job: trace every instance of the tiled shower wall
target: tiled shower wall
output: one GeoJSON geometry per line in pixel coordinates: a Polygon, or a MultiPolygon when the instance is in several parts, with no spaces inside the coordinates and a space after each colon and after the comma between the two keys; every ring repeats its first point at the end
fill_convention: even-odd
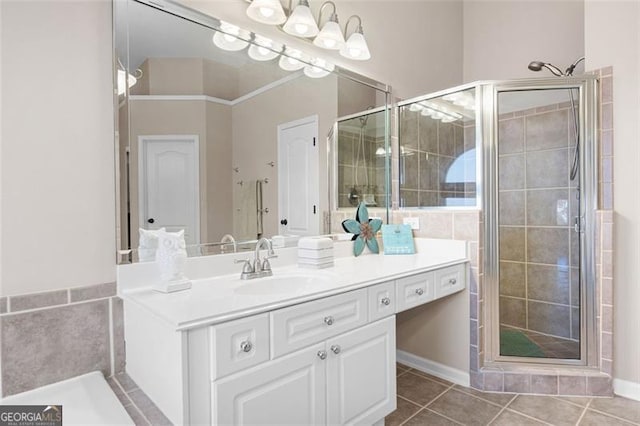
{"type": "MultiPolygon", "coordinates": [[[[572,112],[568,103],[545,106],[501,115],[499,122],[499,169],[500,321],[501,325],[523,329],[577,341],[580,333],[579,292],[579,267],[578,234],[572,230],[573,217],[578,215],[575,182],[568,179],[575,147],[572,112]]],[[[566,356],[572,358],[580,356],[576,349],[566,351],[566,356]]]]}
{"type": "MultiPolygon", "coordinates": [[[[365,134],[362,142],[358,130],[344,129],[340,122],[338,132],[338,180],[339,184],[338,207],[353,207],[349,202],[349,192],[355,187],[362,198],[366,194],[373,194],[375,198],[375,204],[383,206],[385,201],[385,157],[376,155],[377,149],[385,145],[384,135],[377,137],[365,134]]],[[[352,120],[357,123],[357,119],[352,120]]]]}
{"type": "Polygon", "coordinates": [[[108,376],[124,371],[125,360],[122,300],[116,296],[116,283],[108,283],[96,285],[0,298],[0,369],[3,396],[7,396],[97,370],[108,376]]]}
{"type": "Polygon", "coordinates": [[[475,148],[475,120],[458,121],[447,123],[423,115],[418,111],[411,111],[408,106],[402,106],[399,113],[399,138],[400,142],[399,167],[399,184],[400,190],[399,207],[418,207],[447,206],[447,199],[466,198],[475,198],[476,188],[475,183],[471,184],[447,182],[447,173],[454,161],[467,151],[475,148]]]}

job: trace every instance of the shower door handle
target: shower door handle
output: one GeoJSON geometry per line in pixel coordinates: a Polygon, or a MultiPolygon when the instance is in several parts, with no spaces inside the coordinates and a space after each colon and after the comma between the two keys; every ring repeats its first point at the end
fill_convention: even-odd
{"type": "Polygon", "coordinates": [[[575,216],[574,219],[574,231],[577,233],[581,233],[583,228],[584,228],[584,217],[582,216],[575,216]]]}

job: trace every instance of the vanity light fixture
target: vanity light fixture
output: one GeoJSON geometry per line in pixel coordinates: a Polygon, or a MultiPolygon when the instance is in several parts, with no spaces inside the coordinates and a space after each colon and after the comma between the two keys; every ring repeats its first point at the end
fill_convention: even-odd
{"type": "Polygon", "coordinates": [[[260,35],[255,35],[254,43],[249,48],[248,53],[249,57],[257,61],[268,61],[278,57],[283,47],[281,43],[277,43],[270,39],[260,35]]]}
{"type": "Polygon", "coordinates": [[[270,25],[278,25],[283,24],[286,20],[286,16],[279,0],[253,0],[246,11],[247,15],[252,19],[258,22],[270,25]]]}
{"type": "Polygon", "coordinates": [[[307,77],[314,78],[320,78],[324,77],[328,75],[335,69],[335,65],[328,62],[323,59],[316,58],[311,61],[311,65],[306,65],[304,68],[304,73],[307,77]]]}
{"type": "Polygon", "coordinates": [[[348,38],[346,42],[340,50],[340,54],[344,57],[356,60],[367,60],[371,58],[371,55],[366,41],[364,37],[361,18],[357,15],[352,15],[347,21],[345,27],[345,32],[344,36],[346,39],[349,24],[353,19],[357,19],[358,23],[356,29],[348,38]]]}
{"type": "Polygon", "coordinates": [[[319,31],[318,27],[309,6],[308,0],[299,0],[298,5],[293,10],[282,28],[287,33],[299,37],[313,37],[317,35],[319,31]]]}
{"type": "Polygon", "coordinates": [[[284,53],[280,58],[279,63],[280,68],[287,71],[296,71],[302,69],[306,64],[301,60],[305,60],[304,56],[302,52],[296,49],[286,47],[284,53]]]}
{"type": "Polygon", "coordinates": [[[215,33],[213,37],[213,43],[221,49],[228,51],[240,51],[247,47],[249,43],[246,39],[249,37],[247,32],[234,25],[221,21],[220,30],[215,33]]]}
{"type": "Polygon", "coordinates": [[[335,3],[331,1],[327,1],[321,6],[318,21],[318,26],[321,26],[323,12],[326,6],[331,6],[333,10],[328,21],[323,25],[321,30],[313,41],[314,45],[331,50],[339,50],[344,46],[345,40],[339,25],[337,16],[335,3]]]}
{"type": "Polygon", "coordinates": [[[125,94],[127,92],[127,88],[133,87],[142,76],[142,71],[139,69],[137,69],[134,75],[126,71],[124,66],[119,58],[117,58],[117,92],[118,96],[125,94]]]}

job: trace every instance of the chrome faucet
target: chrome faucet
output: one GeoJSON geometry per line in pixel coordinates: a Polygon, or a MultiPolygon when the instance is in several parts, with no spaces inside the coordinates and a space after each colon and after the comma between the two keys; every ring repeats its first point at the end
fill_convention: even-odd
{"type": "Polygon", "coordinates": [[[269,260],[269,259],[277,257],[273,249],[271,240],[265,238],[261,238],[256,243],[253,263],[249,259],[243,260],[239,259],[234,261],[237,263],[243,263],[243,270],[241,274],[241,279],[246,280],[268,276],[272,276],[273,274],[269,260]],[[263,260],[260,259],[260,248],[267,248],[267,254],[263,260]]]}
{"type": "Polygon", "coordinates": [[[227,242],[228,243],[232,243],[233,247],[233,253],[237,252],[237,244],[235,238],[230,234],[226,234],[221,238],[220,243],[221,244],[220,249],[221,253],[225,253],[226,251],[225,247],[227,242]]]}

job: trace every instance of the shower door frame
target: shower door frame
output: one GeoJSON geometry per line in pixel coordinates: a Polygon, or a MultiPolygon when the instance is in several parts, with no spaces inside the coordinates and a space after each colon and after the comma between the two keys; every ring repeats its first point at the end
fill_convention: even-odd
{"type": "Polygon", "coordinates": [[[484,186],[483,209],[485,213],[484,229],[485,235],[484,285],[486,305],[484,343],[484,366],[508,367],[522,364],[547,366],[556,365],[582,367],[598,367],[598,350],[596,308],[596,212],[598,204],[598,152],[597,128],[598,124],[597,103],[597,76],[584,75],[579,77],[570,77],[496,81],[482,84],[483,116],[480,121],[479,137],[483,140],[484,171],[484,186]],[[579,212],[581,221],[579,238],[580,252],[580,359],[573,359],[500,356],[499,273],[498,171],[498,95],[502,92],[547,90],[578,89],[579,121],[579,181],[580,195],[579,212]]]}

